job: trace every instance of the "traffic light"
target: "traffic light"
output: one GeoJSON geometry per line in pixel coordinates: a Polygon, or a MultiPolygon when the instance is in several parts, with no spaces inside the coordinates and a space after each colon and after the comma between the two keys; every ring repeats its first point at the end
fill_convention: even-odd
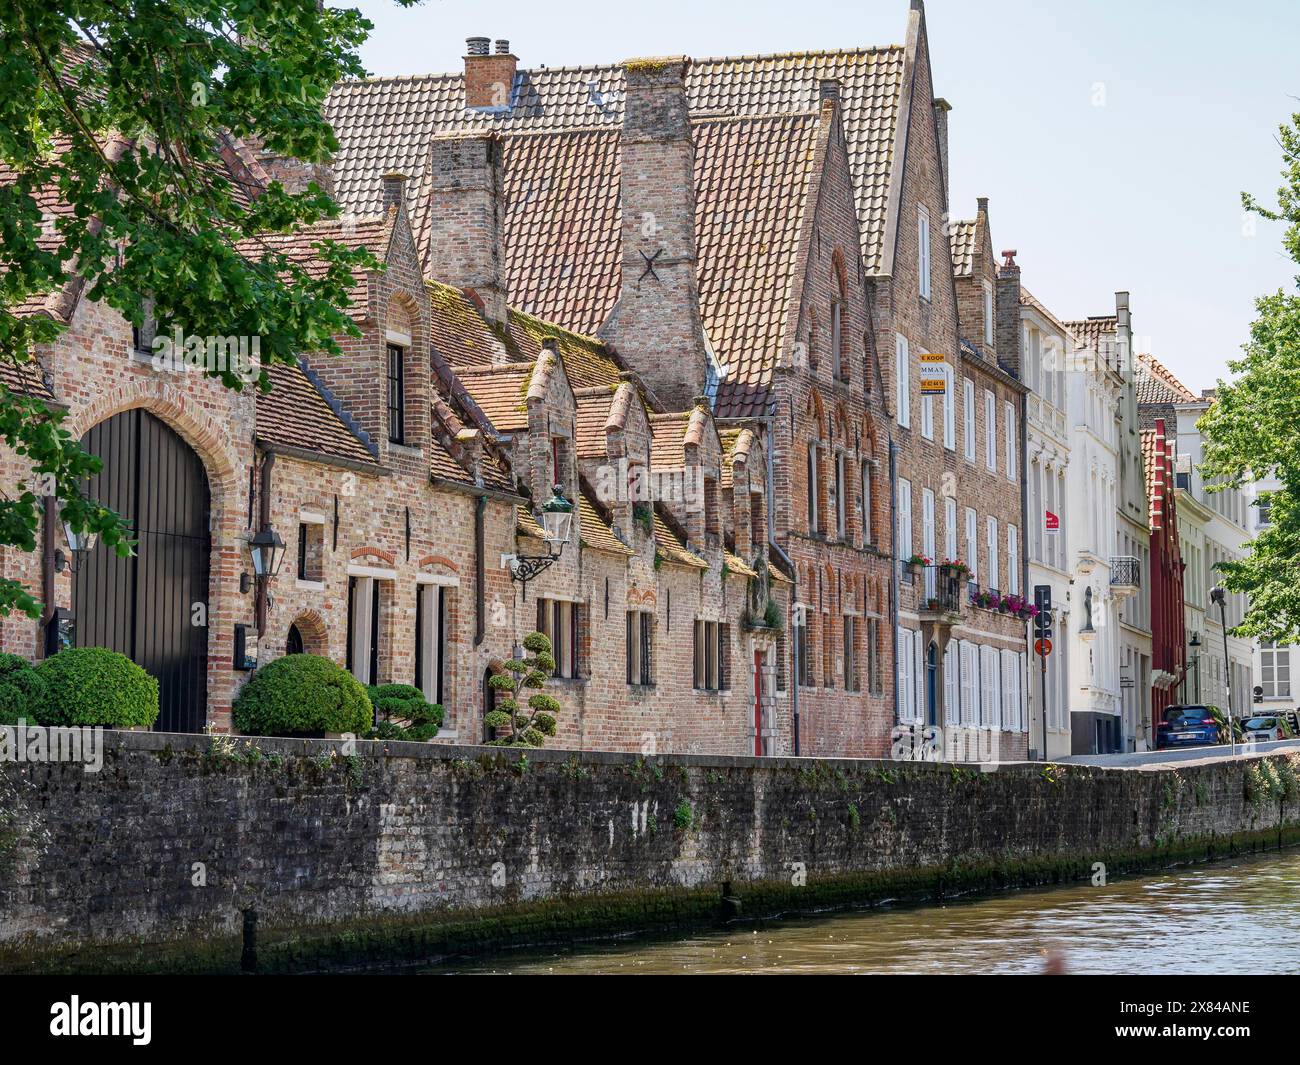
{"type": "Polygon", "coordinates": [[[1050,639],[1052,634],[1051,629],[1052,616],[1051,612],[1052,606],[1051,585],[1036,585],[1034,591],[1035,604],[1038,609],[1038,613],[1034,620],[1034,635],[1036,639],[1050,639]]]}

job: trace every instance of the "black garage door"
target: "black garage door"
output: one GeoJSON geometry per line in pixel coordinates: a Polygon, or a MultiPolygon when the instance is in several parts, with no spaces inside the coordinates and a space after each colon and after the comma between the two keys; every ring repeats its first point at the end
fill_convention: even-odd
{"type": "Polygon", "coordinates": [[[93,427],[80,442],[85,450],[103,459],[103,470],[87,484],[88,494],[128,518],[138,543],[136,556],[123,559],[101,544],[86,558],[74,582],[75,637],[77,646],[102,646],[124,653],[159,680],[161,712],[156,727],[160,731],[197,732],[203,730],[206,714],[207,607],[210,547],[208,482],[201,460],[173,430],[151,413],[137,408],[115,416],[93,427]]]}

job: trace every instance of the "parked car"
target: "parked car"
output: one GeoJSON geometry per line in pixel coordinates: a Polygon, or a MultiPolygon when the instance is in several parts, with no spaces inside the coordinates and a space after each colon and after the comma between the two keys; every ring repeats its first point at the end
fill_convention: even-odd
{"type": "Polygon", "coordinates": [[[1243,730],[1245,739],[1249,742],[1263,742],[1293,738],[1297,735],[1284,713],[1271,713],[1269,714],[1258,714],[1245,721],[1243,730]]]}
{"type": "Polygon", "coordinates": [[[1220,724],[1209,707],[1201,705],[1173,705],[1164,709],[1162,722],[1157,726],[1157,749],[1179,748],[1217,744],[1221,742],[1220,724]]]}

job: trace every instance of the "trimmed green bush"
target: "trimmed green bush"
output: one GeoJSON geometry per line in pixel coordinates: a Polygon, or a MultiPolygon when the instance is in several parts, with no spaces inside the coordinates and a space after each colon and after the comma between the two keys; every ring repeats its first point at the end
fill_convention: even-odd
{"type": "Polygon", "coordinates": [[[291,735],[317,732],[367,734],[373,726],[373,710],[365,687],[343,668],[327,658],[310,654],[294,654],[277,659],[258,669],[240,692],[233,705],[234,724],[242,733],[257,735],[291,735]]]}
{"type": "Polygon", "coordinates": [[[375,712],[376,722],[371,738],[425,741],[436,735],[444,718],[443,706],[427,702],[420,690],[410,685],[396,683],[369,687],[368,691],[375,712]]]}
{"type": "Polygon", "coordinates": [[[48,711],[49,689],[45,680],[28,661],[20,656],[11,654],[0,654],[0,725],[15,725],[20,718],[31,724],[37,724],[48,711]]]}
{"type": "Polygon", "coordinates": [[[159,690],[157,680],[125,656],[105,648],[67,648],[41,662],[36,671],[48,687],[48,702],[40,720],[42,725],[81,726],[100,726],[112,728],[152,727],[159,715],[159,690]]]}

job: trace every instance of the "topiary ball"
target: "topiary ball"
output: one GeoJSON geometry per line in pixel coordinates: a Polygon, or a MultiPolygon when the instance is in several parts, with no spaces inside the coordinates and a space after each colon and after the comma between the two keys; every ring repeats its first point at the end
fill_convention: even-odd
{"type": "Polygon", "coordinates": [[[112,728],[152,727],[159,716],[159,689],[157,680],[125,656],[105,648],[67,648],[42,661],[36,671],[48,687],[48,702],[39,722],[44,725],[79,726],[100,726],[112,728]]]}
{"type": "Polygon", "coordinates": [[[293,654],[277,659],[258,669],[240,692],[233,705],[234,724],[242,733],[257,735],[291,735],[320,732],[366,734],[373,726],[373,709],[365,687],[343,668],[328,658],[310,654],[293,654]]]}

